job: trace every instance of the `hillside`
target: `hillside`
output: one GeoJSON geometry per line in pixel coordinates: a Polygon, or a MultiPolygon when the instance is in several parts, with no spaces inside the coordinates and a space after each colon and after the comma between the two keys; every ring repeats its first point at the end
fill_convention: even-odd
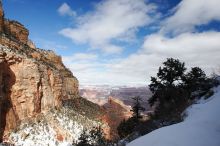
{"type": "Polygon", "coordinates": [[[135,140],[127,145],[128,146],[219,146],[220,144],[220,119],[219,115],[220,99],[220,87],[218,87],[214,89],[215,94],[208,99],[206,100],[203,99],[199,101],[187,109],[185,114],[186,114],[185,120],[183,122],[173,125],[161,128],[154,131],[146,135],[135,140]]]}
{"type": "Polygon", "coordinates": [[[117,128],[121,122],[125,119],[132,117],[131,107],[126,105],[120,100],[116,98],[110,97],[109,98],[107,103],[106,103],[102,106],[106,112],[106,114],[105,119],[108,124],[110,127],[110,131],[111,139],[119,139],[119,137],[118,133],[117,128]]]}

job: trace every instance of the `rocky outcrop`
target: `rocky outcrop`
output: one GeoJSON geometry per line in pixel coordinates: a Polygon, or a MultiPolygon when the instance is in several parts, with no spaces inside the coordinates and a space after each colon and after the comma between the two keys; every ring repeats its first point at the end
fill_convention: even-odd
{"type": "Polygon", "coordinates": [[[20,42],[24,44],[27,44],[28,40],[29,31],[21,24],[20,23],[16,21],[12,21],[7,19],[4,19],[3,23],[4,25],[3,27],[4,33],[10,35],[12,37],[13,37],[20,42]]]}
{"type": "MultiPolygon", "coordinates": [[[[0,31],[1,35],[3,34],[8,36],[6,37],[10,37],[10,40],[17,43],[26,44],[28,43],[28,37],[29,33],[28,29],[27,29],[20,23],[16,21],[7,19],[4,18],[4,12],[2,6],[2,0],[0,2],[0,31]]],[[[7,43],[6,42],[2,37],[0,40],[1,44],[7,43]]]]}
{"type": "Polygon", "coordinates": [[[103,120],[110,126],[110,139],[114,139],[115,140],[119,139],[118,132],[117,133],[117,128],[121,122],[125,119],[126,120],[132,116],[131,107],[124,104],[123,102],[116,98],[110,97],[109,98],[107,103],[103,105],[103,107],[106,113],[103,120]]]}
{"type": "MultiPolygon", "coordinates": [[[[19,52],[15,49],[10,49],[6,47],[0,46],[0,64],[1,72],[0,70],[1,88],[0,93],[2,106],[1,113],[2,117],[1,122],[1,128],[3,128],[6,133],[11,129],[15,128],[19,122],[29,117],[33,117],[40,113],[46,112],[52,108],[58,108],[62,105],[62,101],[68,99],[76,98],[78,95],[78,81],[63,65],[60,58],[54,54],[48,51],[48,57],[45,57],[44,60],[40,58],[35,58],[30,55],[23,52],[19,52]]],[[[43,55],[42,52],[38,52],[39,57],[43,55]]],[[[43,53],[46,54],[46,50],[43,53]]]]}

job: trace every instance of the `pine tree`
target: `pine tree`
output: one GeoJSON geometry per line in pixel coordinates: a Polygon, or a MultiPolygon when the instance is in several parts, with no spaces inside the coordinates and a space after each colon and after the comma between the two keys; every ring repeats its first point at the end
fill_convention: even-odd
{"type": "Polygon", "coordinates": [[[121,137],[119,138],[124,138],[130,134],[135,131],[135,129],[140,123],[139,119],[140,121],[141,117],[142,119],[141,112],[145,110],[144,106],[143,108],[141,104],[142,99],[138,96],[136,97],[131,98],[134,100],[134,104],[131,111],[133,112],[133,116],[127,120],[124,119],[119,125],[117,128],[119,136],[121,137]]]}
{"type": "Polygon", "coordinates": [[[145,108],[141,106],[140,100],[141,101],[143,100],[138,96],[136,97],[131,98],[134,100],[134,106],[133,106],[131,111],[133,112],[133,118],[134,116],[137,121],[141,118],[142,118],[141,113],[143,111],[145,111],[145,108]]]}
{"type": "Polygon", "coordinates": [[[149,85],[151,92],[152,90],[153,95],[149,100],[149,102],[151,106],[156,105],[155,114],[156,117],[159,118],[170,119],[170,117],[174,117],[180,113],[185,106],[187,102],[187,96],[184,91],[182,87],[183,85],[183,79],[186,71],[185,64],[179,61],[178,59],[169,58],[163,63],[163,67],[159,67],[159,69],[156,77],[151,77],[151,84],[149,85]]]}
{"type": "Polygon", "coordinates": [[[96,146],[103,146],[107,143],[106,142],[103,131],[102,131],[101,127],[94,127],[90,132],[90,138],[94,144],[96,146]]]}
{"type": "Polygon", "coordinates": [[[119,125],[117,128],[118,134],[120,137],[120,138],[124,138],[133,132],[134,132],[135,128],[137,125],[137,120],[133,117],[132,117],[127,120],[124,119],[119,125]]]}
{"type": "Polygon", "coordinates": [[[197,90],[201,90],[203,84],[204,85],[206,83],[207,79],[205,72],[200,68],[198,67],[193,67],[190,72],[186,74],[184,80],[183,78],[185,86],[192,92],[197,90]]]}
{"type": "Polygon", "coordinates": [[[149,103],[152,105],[154,105],[157,100],[164,100],[160,98],[162,93],[163,95],[166,88],[168,90],[181,86],[182,84],[182,79],[186,70],[185,65],[186,64],[181,62],[177,59],[169,58],[162,64],[165,66],[159,68],[157,75],[157,77],[151,77],[151,84],[149,85],[150,89],[153,94],[153,96],[149,99],[149,103]]]}
{"type": "MultiPolygon", "coordinates": [[[[79,142],[75,145],[78,146],[106,146],[108,144],[104,136],[104,134],[101,128],[102,127],[93,127],[90,131],[86,133],[86,130],[83,130],[82,134],[80,135],[79,142]]],[[[74,143],[73,144],[74,146],[74,143]]]]}
{"type": "MultiPolygon", "coordinates": [[[[86,130],[83,130],[82,134],[81,134],[79,139],[79,143],[76,144],[76,146],[93,146],[91,145],[90,145],[89,140],[89,136],[86,132],[86,130]]],[[[74,144],[73,143],[73,145],[74,145],[74,144]]]]}

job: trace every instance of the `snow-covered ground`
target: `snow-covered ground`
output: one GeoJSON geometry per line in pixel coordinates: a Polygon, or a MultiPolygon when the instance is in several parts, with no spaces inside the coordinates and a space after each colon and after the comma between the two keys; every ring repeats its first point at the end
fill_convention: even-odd
{"type": "Polygon", "coordinates": [[[83,130],[90,129],[94,127],[97,127],[102,125],[102,123],[88,118],[75,112],[75,111],[68,108],[62,108],[58,110],[52,110],[47,113],[38,120],[35,120],[28,123],[25,123],[21,124],[19,128],[13,132],[10,133],[9,140],[5,142],[11,143],[16,145],[14,146],[71,146],[72,142],[77,142],[83,130]]]}
{"type": "Polygon", "coordinates": [[[193,105],[186,110],[187,115],[188,115],[183,122],[173,125],[161,128],[154,131],[129,143],[127,146],[220,146],[220,87],[217,87],[215,90],[214,88],[215,94],[208,99],[206,100],[201,100],[196,104],[193,105]]]}

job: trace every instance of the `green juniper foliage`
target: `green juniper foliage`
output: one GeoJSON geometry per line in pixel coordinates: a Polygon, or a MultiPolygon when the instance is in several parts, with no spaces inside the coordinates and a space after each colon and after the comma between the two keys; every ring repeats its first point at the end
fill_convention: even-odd
{"type": "Polygon", "coordinates": [[[73,143],[73,145],[80,146],[107,146],[108,144],[107,140],[105,139],[104,134],[101,128],[102,127],[95,127],[93,128],[88,132],[87,133],[85,129],[80,136],[79,141],[77,144],[73,143]]]}
{"type": "Polygon", "coordinates": [[[186,71],[185,63],[179,61],[178,59],[169,58],[164,62],[162,67],[159,67],[158,72],[156,77],[151,77],[151,82],[149,86],[151,91],[153,95],[149,100],[149,104],[152,106],[156,106],[154,118],[161,119],[167,121],[173,120],[177,121],[181,120],[181,114],[185,109],[191,102],[190,100],[194,99],[195,94],[197,97],[206,94],[213,85],[212,83],[212,79],[209,79],[201,68],[197,67],[193,67],[187,74],[186,71]],[[197,96],[195,93],[199,93],[197,96]]]}
{"type": "Polygon", "coordinates": [[[119,136],[121,137],[119,138],[124,138],[133,132],[134,132],[135,128],[139,125],[139,120],[142,118],[141,113],[141,112],[145,110],[145,109],[141,104],[142,99],[138,96],[136,97],[131,98],[134,100],[134,104],[131,111],[133,112],[133,116],[127,120],[123,120],[119,125],[117,128],[119,136]]]}
{"type": "Polygon", "coordinates": [[[131,111],[133,112],[133,117],[135,117],[137,121],[138,120],[141,118],[142,118],[141,113],[141,111],[145,111],[145,109],[143,106],[142,107],[140,102],[143,100],[138,96],[132,98],[134,101],[134,106],[133,106],[131,111]]]}

